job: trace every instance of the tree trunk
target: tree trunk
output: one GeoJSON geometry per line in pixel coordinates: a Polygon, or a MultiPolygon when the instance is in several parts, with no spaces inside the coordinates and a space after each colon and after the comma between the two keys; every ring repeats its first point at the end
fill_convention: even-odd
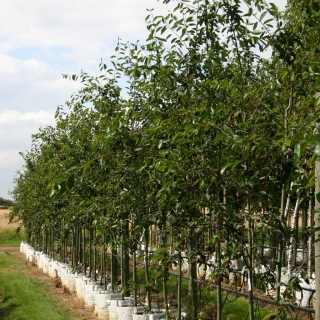
{"type": "Polygon", "coordinates": [[[178,290],[177,294],[178,302],[177,300],[178,306],[178,320],[181,320],[181,311],[182,293],[182,264],[181,253],[179,250],[178,255],[178,290]]]}
{"type": "Polygon", "coordinates": [[[85,276],[87,275],[86,264],[85,254],[86,252],[86,230],[84,226],[83,231],[83,237],[82,241],[83,245],[82,250],[82,261],[84,273],[84,277],[85,276]]]}
{"type": "Polygon", "coordinates": [[[145,271],[146,289],[146,295],[147,305],[148,311],[151,311],[151,289],[149,275],[149,252],[148,248],[149,244],[149,227],[146,227],[144,232],[145,238],[145,271]]]}
{"type": "Polygon", "coordinates": [[[89,261],[88,265],[89,267],[88,276],[91,277],[92,273],[92,231],[90,228],[88,231],[89,240],[88,238],[89,244],[89,261]]]}
{"type": "MultiPolygon", "coordinates": [[[[280,286],[278,285],[281,281],[281,271],[283,252],[283,241],[284,241],[282,232],[281,227],[285,227],[284,221],[285,219],[285,194],[286,184],[284,181],[282,185],[281,200],[281,210],[280,215],[281,213],[280,224],[281,224],[278,233],[279,243],[278,241],[277,261],[277,268],[276,295],[276,301],[280,301],[280,286]]],[[[278,307],[275,308],[275,313],[278,314],[278,307]]]]}
{"type": "Polygon", "coordinates": [[[136,254],[136,245],[134,245],[133,250],[133,275],[134,289],[133,287],[134,305],[136,308],[137,304],[137,271],[136,254]]]}
{"type": "MultiPolygon", "coordinates": [[[[296,244],[296,240],[294,236],[291,236],[290,241],[289,253],[288,258],[288,273],[291,277],[292,269],[292,268],[296,266],[294,264],[295,262],[295,253],[294,255],[296,244]]],[[[299,207],[299,194],[296,201],[296,203],[293,217],[292,218],[292,224],[291,228],[294,230],[298,229],[297,228],[297,219],[299,207]]]]}
{"type": "Polygon", "coordinates": [[[196,243],[195,235],[194,234],[194,230],[190,229],[189,238],[189,278],[188,297],[189,303],[191,307],[192,312],[191,317],[191,319],[197,319],[197,305],[198,301],[197,296],[197,286],[196,282],[193,281],[197,279],[197,265],[195,253],[196,243]]]}
{"type": "MultiPolygon", "coordinates": [[[[123,288],[127,288],[130,275],[129,274],[129,260],[128,245],[127,241],[128,237],[128,230],[129,232],[128,225],[128,220],[124,220],[122,228],[123,228],[122,244],[121,251],[121,284],[123,288]]],[[[130,294],[127,291],[125,295],[126,295],[130,294]]]]}
{"type": "MultiPolygon", "coordinates": [[[[320,210],[320,204],[319,200],[320,190],[320,158],[317,158],[315,165],[315,211],[314,215],[315,223],[314,225],[317,231],[315,233],[315,240],[319,240],[318,239],[320,235],[320,231],[318,231],[320,227],[320,213],[317,211],[320,210]]],[[[315,319],[320,319],[320,242],[315,242],[315,271],[316,291],[314,294],[316,300],[315,313],[315,319]]],[[[315,133],[320,134],[320,119],[316,123],[315,133]]]]}
{"type": "Polygon", "coordinates": [[[219,273],[216,281],[217,289],[217,320],[222,320],[222,297],[221,282],[221,278],[220,271],[222,267],[221,254],[221,244],[220,239],[219,239],[216,245],[216,255],[217,269],[219,273]]]}
{"type": "Polygon", "coordinates": [[[250,320],[254,320],[254,309],[253,290],[253,280],[252,282],[253,276],[253,233],[254,229],[253,226],[253,222],[251,221],[250,212],[250,205],[249,202],[247,206],[248,220],[248,285],[247,283],[249,298],[249,318],[250,320]]]}
{"type": "Polygon", "coordinates": [[[313,258],[312,260],[313,242],[313,238],[312,234],[313,230],[313,224],[314,220],[313,213],[313,205],[312,196],[309,201],[309,221],[308,223],[310,228],[311,234],[311,235],[308,240],[308,276],[311,280],[312,274],[312,266],[313,258]]]}

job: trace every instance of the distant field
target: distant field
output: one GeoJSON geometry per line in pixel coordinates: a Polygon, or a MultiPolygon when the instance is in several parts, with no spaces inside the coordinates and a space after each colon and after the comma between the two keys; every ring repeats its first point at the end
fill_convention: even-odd
{"type": "Polygon", "coordinates": [[[20,225],[17,223],[9,224],[9,220],[7,216],[7,215],[10,211],[10,209],[2,209],[0,206],[0,230],[7,229],[15,229],[20,225]]]}
{"type": "Polygon", "coordinates": [[[22,228],[21,232],[17,232],[17,227],[20,225],[17,223],[9,223],[9,220],[7,216],[10,211],[10,209],[4,209],[0,207],[0,251],[5,249],[6,251],[10,251],[12,246],[13,247],[18,247],[21,242],[21,241],[25,241],[25,233],[22,228]]]}

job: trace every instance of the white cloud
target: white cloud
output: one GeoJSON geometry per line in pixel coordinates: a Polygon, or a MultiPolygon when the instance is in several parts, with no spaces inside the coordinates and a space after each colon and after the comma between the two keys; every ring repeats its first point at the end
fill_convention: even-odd
{"type": "Polygon", "coordinates": [[[36,112],[28,112],[24,113],[19,111],[11,110],[5,110],[2,112],[0,112],[0,124],[16,124],[17,122],[26,121],[32,121],[38,124],[54,125],[54,123],[55,123],[53,114],[45,111],[43,110],[36,112]]]}
{"type": "Polygon", "coordinates": [[[14,149],[2,149],[1,147],[0,154],[0,176],[1,180],[0,187],[0,196],[4,198],[11,198],[8,193],[9,190],[13,191],[13,184],[15,176],[17,171],[21,169],[24,162],[20,154],[18,153],[22,150],[14,149]]]}
{"type": "Polygon", "coordinates": [[[28,111],[34,111],[44,109],[54,111],[58,104],[63,104],[70,96],[74,92],[80,88],[80,83],[63,79],[61,73],[63,71],[55,69],[44,62],[33,59],[25,61],[13,58],[2,54],[0,57],[0,68],[1,72],[0,83],[0,109],[28,111]]]}
{"type": "Polygon", "coordinates": [[[99,63],[101,57],[107,59],[113,52],[118,37],[124,41],[128,40],[133,41],[146,38],[145,17],[148,13],[145,8],[154,8],[157,13],[166,13],[173,5],[164,5],[160,2],[155,0],[93,0],[89,1],[79,0],[57,1],[35,0],[31,1],[19,0],[3,0],[0,15],[0,30],[4,30],[2,34],[3,39],[2,53],[6,53],[10,50],[23,46],[30,47],[37,47],[43,49],[55,47],[70,48],[61,53],[64,58],[69,60],[78,68],[82,68],[88,71],[99,63]]]}

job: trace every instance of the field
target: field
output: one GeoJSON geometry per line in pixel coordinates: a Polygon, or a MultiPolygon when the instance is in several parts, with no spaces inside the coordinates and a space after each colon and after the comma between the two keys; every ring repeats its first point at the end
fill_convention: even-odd
{"type": "Polygon", "coordinates": [[[9,220],[7,216],[9,214],[10,210],[11,209],[4,209],[0,207],[0,230],[7,229],[11,230],[16,229],[19,225],[20,224],[16,223],[9,224],[9,220]]]}
{"type": "Polygon", "coordinates": [[[13,247],[17,247],[22,242],[20,241],[25,241],[25,234],[22,229],[18,229],[19,225],[19,223],[9,223],[9,219],[7,215],[9,214],[10,210],[8,209],[1,209],[0,207],[0,244],[3,250],[7,251],[11,251],[13,247]]]}

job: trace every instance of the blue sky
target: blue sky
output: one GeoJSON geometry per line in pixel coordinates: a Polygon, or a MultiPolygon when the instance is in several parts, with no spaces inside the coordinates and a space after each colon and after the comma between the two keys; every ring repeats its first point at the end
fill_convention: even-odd
{"type": "MultiPolygon", "coordinates": [[[[21,169],[23,162],[19,153],[31,148],[31,134],[38,132],[39,126],[54,125],[54,114],[57,106],[65,103],[71,95],[81,87],[79,83],[63,79],[62,74],[72,74],[79,73],[81,69],[93,76],[98,74],[101,57],[108,64],[108,58],[113,54],[118,38],[127,41],[145,40],[147,36],[145,21],[147,13],[146,8],[154,8],[155,14],[165,14],[172,8],[175,2],[170,5],[163,5],[162,1],[150,0],[45,0],[2,0],[0,15],[0,166],[0,197],[9,198],[8,191],[13,189],[13,181],[16,172],[21,169]]],[[[282,0],[275,3],[283,6],[287,2],[282,0]]]]}

